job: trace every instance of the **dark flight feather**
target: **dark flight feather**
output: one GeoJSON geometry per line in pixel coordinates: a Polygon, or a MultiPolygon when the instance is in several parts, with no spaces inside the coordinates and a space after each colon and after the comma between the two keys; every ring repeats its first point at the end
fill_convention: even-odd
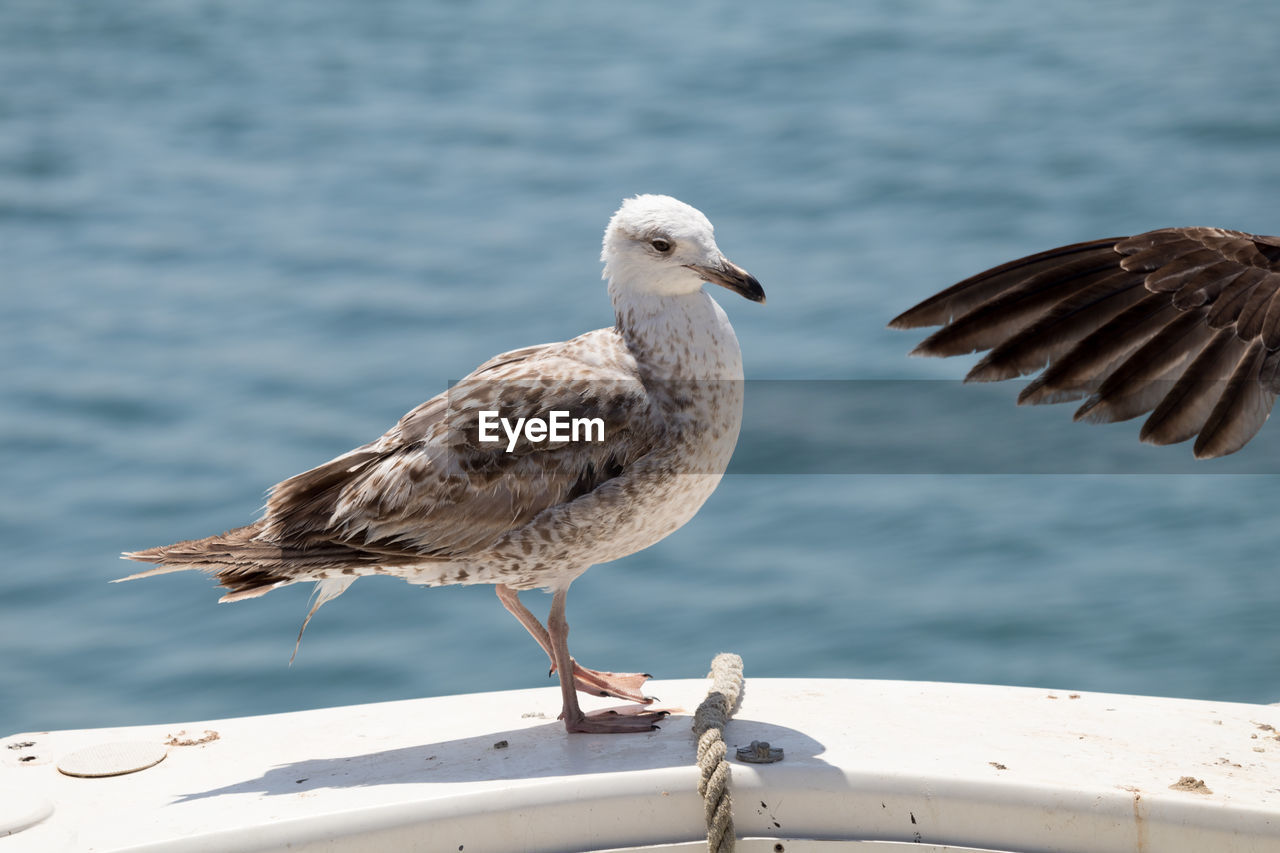
{"type": "Polygon", "coordinates": [[[1239,450],[1256,434],[1269,415],[1280,385],[1280,238],[1215,228],[1163,228],[1133,236],[1078,243],[1014,260],[968,278],[905,311],[889,324],[895,329],[942,325],[912,352],[919,355],[944,356],[990,350],[969,372],[966,381],[996,381],[1040,372],[1019,395],[1018,403],[1052,403],[1089,397],[1075,417],[1092,421],[1123,420],[1151,412],[1139,436],[1146,442],[1165,445],[1198,436],[1194,451],[1197,457],[1221,456],[1239,450]]]}

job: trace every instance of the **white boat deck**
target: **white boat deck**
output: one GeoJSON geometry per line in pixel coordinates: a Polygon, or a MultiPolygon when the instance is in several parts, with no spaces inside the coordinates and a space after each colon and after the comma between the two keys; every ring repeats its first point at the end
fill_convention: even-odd
{"type": "MultiPolygon", "coordinates": [[[[0,853],[72,851],[457,851],[461,853],[583,851],[658,845],[693,851],[705,832],[689,716],[707,692],[707,681],[652,681],[663,706],[682,709],[651,735],[567,735],[555,719],[560,697],[556,687],[336,708],[269,716],[140,727],[17,734],[0,739],[0,853]],[[65,776],[58,765],[145,761],[147,749],[167,756],[146,770],[102,779],[65,776]],[[137,749],[97,755],[82,750],[131,742],[137,749]]],[[[763,766],[733,762],[732,784],[737,837],[769,840],[738,845],[740,850],[911,850],[1093,851],[1275,852],[1280,840],[1280,707],[1021,688],[910,682],[748,678],[740,707],[724,734],[730,749],[759,739],[786,750],[783,762],[763,766]]]]}

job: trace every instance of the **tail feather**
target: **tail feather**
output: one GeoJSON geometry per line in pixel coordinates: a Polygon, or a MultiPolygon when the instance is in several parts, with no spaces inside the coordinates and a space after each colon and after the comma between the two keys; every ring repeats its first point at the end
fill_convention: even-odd
{"type": "Polygon", "coordinates": [[[262,538],[265,523],[261,521],[217,535],[122,554],[125,559],[157,564],[153,568],[121,578],[117,582],[184,570],[198,570],[211,573],[228,592],[219,601],[227,602],[260,596],[279,586],[302,581],[314,581],[316,585],[311,607],[302,624],[290,663],[295,659],[306,626],[321,606],[341,594],[362,573],[361,568],[403,562],[409,555],[381,554],[338,543],[285,547],[262,538]]]}
{"type": "Polygon", "coordinates": [[[157,564],[155,568],[117,579],[123,581],[183,570],[197,570],[211,573],[228,592],[221,600],[229,601],[258,596],[278,586],[299,581],[314,581],[327,574],[343,572],[354,575],[357,567],[390,563],[388,556],[337,543],[312,546],[288,547],[259,539],[265,523],[261,521],[217,535],[122,554],[125,559],[157,564]]]}

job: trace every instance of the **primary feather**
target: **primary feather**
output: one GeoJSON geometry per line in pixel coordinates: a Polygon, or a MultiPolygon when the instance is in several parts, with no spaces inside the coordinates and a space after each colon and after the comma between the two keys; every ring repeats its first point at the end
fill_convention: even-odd
{"type": "Polygon", "coordinates": [[[1221,456],[1241,449],[1265,423],[1280,387],[1275,368],[1280,362],[1280,238],[1214,228],[1166,228],[1137,235],[1069,245],[1012,261],[967,279],[905,311],[889,324],[902,329],[940,324],[944,327],[924,340],[912,354],[946,356],[989,349],[966,379],[991,382],[1041,372],[1020,394],[1019,403],[1051,403],[1088,397],[1076,417],[1096,421],[1123,420],[1151,412],[1140,434],[1143,441],[1164,445],[1199,436],[1194,449],[1196,457],[1221,456]]]}

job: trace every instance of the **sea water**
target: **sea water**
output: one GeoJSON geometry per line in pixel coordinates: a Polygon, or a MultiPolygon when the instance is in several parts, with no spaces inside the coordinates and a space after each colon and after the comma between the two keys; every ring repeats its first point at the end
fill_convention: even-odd
{"type": "Polygon", "coordinates": [[[707,212],[724,253],[761,279],[767,306],[714,289],[740,336],[748,378],[746,420],[732,471],[694,521],[652,549],[585,573],[568,596],[574,655],[593,668],[698,678],[721,649],[742,654],[748,675],[952,680],[1252,701],[1280,700],[1279,441],[1272,427],[1234,458],[1196,464],[1188,447],[1144,447],[1135,423],[1098,427],[1070,423],[1071,407],[1015,408],[1015,385],[960,387],[967,362],[907,359],[920,334],[886,331],[886,321],[921,298],[986,267],[1057,244],[1196,223],[1275,233],[1280,192],[1279,7],[1263,0],[1096,5],[989,2],[526,4],[511,2],[148,2],[56,4],[19,1],[0,4],[0,733],[212,718],[390,699],[550,684],[545,657],[487,587],[421,589],[383,578],[363,579],[314,618],[295,664],[287,664],[310,590],[300,585],[225,607],[209,578],[191,572],[121,585],[118,552],[207,535],[253,520],[269,485],[377,436],[401,415],[495,353],[612,324],[598,260],[601,229],[625,195],[668,192],[707,212]]]}

